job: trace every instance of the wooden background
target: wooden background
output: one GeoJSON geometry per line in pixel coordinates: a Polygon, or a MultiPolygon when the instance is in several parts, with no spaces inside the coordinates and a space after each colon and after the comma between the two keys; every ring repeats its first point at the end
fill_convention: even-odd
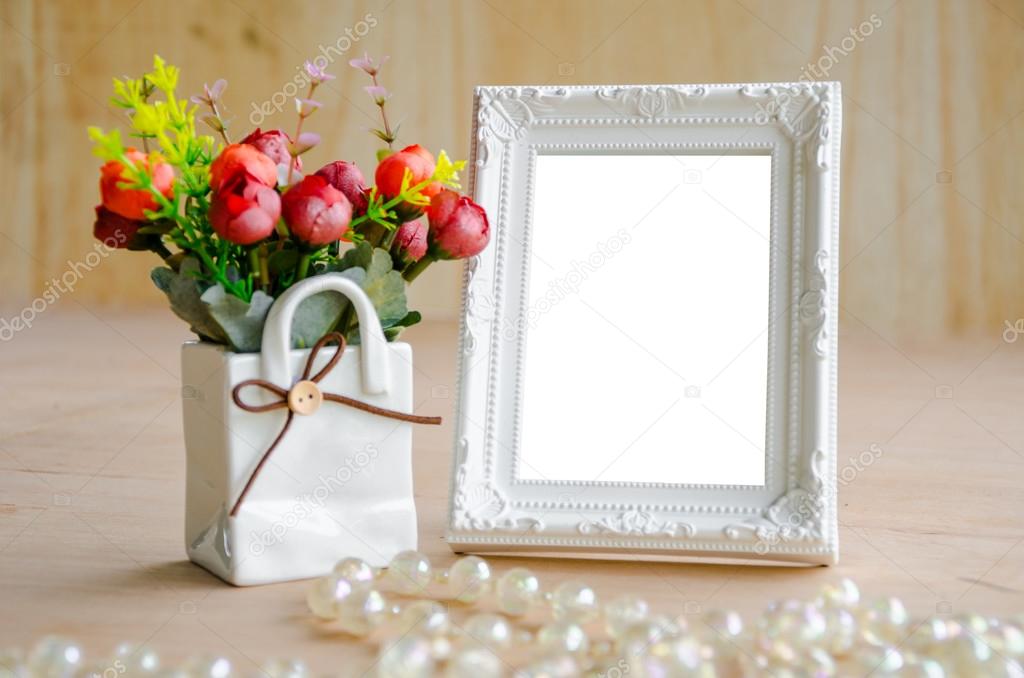
{"type": "MultiPolygon", "coordinates": [[[[861,322],[890,343],[902,345],[939,334],[980,331],[994,338],[1007,322],[1024,316],[1024,196],[1019,158],[1024,150],[1024,4],[1018,0],[868,0],[834,2],[743,0],[498,1],[486,0],[339,2],[282,2],[183,0],[52,1],[2,0],[0,111],[0,304],[16,311],[44,292],[49,281],[85,259],[93,246],[90,230],[98,173],[84,129],[88,124],[117,125],[120,119],[105,106],[112,74],[137,74],[147,68],[155,51],[184,69],[184,92],[196,92],[203,82],[226,76],[236,135],[246,133],[255,104],[272,100],[303,62],[326,48],[347,47],[329,69],[338,76],[322,97],[326,108],[311,122],[326,140],[309,162],[352,158],[368,169],[376,143],[364,130],[376,122],[359,73],[346,65],[348,59],[364,52],[392,55],[383,80],[394,91],[393,114],[404,120],[400,136],[465,157],[469,151],[471,87],[476,84],[523,83],[541,84],[760,81],[800,79],[816,63],[844,84],[844,131],[841,300],[844,322],[861,322]],[[862,37],[850,51],[843,46],[852,29],[862,37]],[[875,20],[869,35],[857,27],[875,20]]],[[[159,306],[164,303],[147,278],[153,255],[120,252],[86,272],[59,305],[117,304],[159,306]]],[[[437,320],[457,314],[458,265],[432,269],[414,291],[413,304],[437,320]]],[[[288,107],[262,121],[263,127],[293,127],[293,112],[288,107]]]]}

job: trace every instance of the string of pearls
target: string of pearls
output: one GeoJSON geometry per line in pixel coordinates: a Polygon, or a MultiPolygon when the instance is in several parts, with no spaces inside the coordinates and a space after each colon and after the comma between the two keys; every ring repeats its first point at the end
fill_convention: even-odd
{"type": "Polygon", "coordinates": [[[645,601],[634,596],[620,596],[602,605],[592,587],[580,581],[568,581],[544,592],[535,573],[517,566],[496,578],[486,560],[475,556],[462,557],[447,569],[433,569],[426,556],[413,550],[397,554],[387,568],[379,569],[351,557],[338,563],[333,573],[314,582],[306,598],[312,613],[350,634],[378,643],[377,675],[383,678],[417,678],[436,675],[457,678],[598,676],[602,678],[706,677],[791,676],[1001,676],[1024,678],[1024,615],[1009,620],[972,615],[936,616],[914,621],[897,597],[863,603],[857,586],[847,578],[823,588],[813,601],[787,600],[774,603],[748,625],[737,612],[721,610],[675,616],[653,614],[645,601]],[[469,613],[457,623],[452,617],[455,606],[440,601],[464,605],[469,613]]]}
{"type": "MultiPolygon", "coordinates": [[[[448,678],[557,678],[568,677],[629,678],[853,676],[990,677],[1024,678],[1024,615],[1003,619],[965,614],[912,619],[898,598],[864,602],[856,585],[848,579],[825,586],[812,601],[786,600],[774,603],[748,624],[736,611],[718,610],[674,616],[654,614],[644,600],[626,594],[601,604],[593,588],[580,581],[566,581],[551,591],[544,591],[535,573],[517,566],[496,577],[486,560],[471,555],[458,560],[448,569],[434,569],[423,554],[409,551],[396,555],[387,568],[375,568],[353,557],[340,561],[331,574],[312,583],[306,598],[313,615],[347,633],[378,645],[378,659],[369,675],[379,678],[416,678],[439,675],[448,678]]],[[[80,645],[72,640],[47,636],[27,652],[0,649],[0,678],[231,678],[241,675],[225,657],[196,657],[174,666],[162,666],[158,656],[148,648],[124,644],[102,661],[87,661],[80,645]]],[[[312,674],[302,660],[268,660],[256,675],[265,678],[310,678],[312,674]]]]}

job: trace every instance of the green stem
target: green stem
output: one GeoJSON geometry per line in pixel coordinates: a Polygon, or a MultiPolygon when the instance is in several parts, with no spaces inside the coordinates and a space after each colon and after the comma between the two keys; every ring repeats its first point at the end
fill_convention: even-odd
{"type": "Polygon", "coordinates": [[[259,246],[259,267],[261,287],[264,291],[269,293],[271,284],[269,270],[267,244],[262,242],[259,246]]]}
{"type": "Polygon", "coordinates": [[[255,247],[251,247],[248,251],[250,269],[250,273],[260,281],[260,286],[263,287],[265,283],[262,278],[258,249],[255,247]]]}
{"type": "Polygon", "coordinates": [[[425,255],[416,262],[410,265],[403,273],[403,278],[410,283],[414,281],[434,260],[427,255],[425,255]]]}
{"type": "Polygon", "coordinates": [[[296,280],[301,280],[307,277],[311,259],[311,253],[303,253],[300,257],[298,265],[298,269],[296,277],[296,280]]]}

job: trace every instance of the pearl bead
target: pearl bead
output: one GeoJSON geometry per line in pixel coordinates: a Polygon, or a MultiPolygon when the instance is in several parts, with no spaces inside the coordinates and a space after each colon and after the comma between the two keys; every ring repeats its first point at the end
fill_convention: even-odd
{"type": "Polygon", "coordinates": [[[663,617],[642,621],[633,625],[617,638],[617,650],[624,655],[631,655],[644,654],[650,646],[656,643],[670,640],[678,636],[680,631],[679,626],[663,617]]]}
{"type": "Polygon", "coordinates": [[[578,665],[572,657],[566,656],[558,656],[544,659],[533,663],[515,673],[516,678],[577,678],[580,674],[578,665]]]}
{"type": "Polygon", "coordinates": [[[83,658],[82,650],[78,644],[70,640],[54,636],[43,637],[34,647],[27,658],[27,664],[33,674],[42,678],[70,678],[80,668],[83,658]]]}
{"type": "Polygon", "coordinates": [[[272,659],[265,662],[261,668],[262,673],[268,678],[307,678],[310,674],[308,666],[300,660],[290,659],[272,659]]]}
{"type": "Polygon", "coordinates": [[[506,618],[500,615],[488,613],[480,613],[467,618],[461,627],[470,641],[497,648],[506,648],[511,645],[512,630],[506,618]]]}
{"type": "Polygon", "coordinates": [[[497,585],[499,607],[507,614],[514,616],[524,615],[540,598],[540,586],[538,578],[529,570],[525,568],[513,568],[500,578],[497,585]]]}
{"type": "Polygon", "coordinates": [[[342,560],[337,563],[334,568],[333,573],[346,579],[355,586],[363,585],[368,586],[372,584],[374,580],[374,571],[372,567],[364,561],[358,558],[350,557],[342,560]]]}
{"type": "Polygon", "coordinates": [[[825,647],[836,655],[842,656],[851,651],[856,642],[858,631],[857,621],[853,614],[844,608],[829,608],[824,611],[826,630],[824,641],[825,647]]]}
{"type": "Polygon", "coordinates": [[[740,614],[734,611],[728,610],[711,610],[702,617],[703,624],[712,632],[709,634],[703,634],[707,637],[713,639],[731,640],[738,637],[742,634],[744,627],[743,620],[740,614]]]}
{"type": "Polygon", "coordinates": [[[909,619],[908,613],[902,602],[897,598],[887,598],[874,601],[860,614],[863,627],[862,636],[867,643],[874,645],[882,645],[899,642],[906,636],[906,629],[909,619]]]}
{"type": "Polygon", "coordinates": [[[567,581],[558,586],[553,593],[553,613],[556,620],[562,620],[586,623],[596,618],[599,611],[596,593],[591,587],[582,582],[576,581],[567,581]]]}
{"type": "Polygon", "coordinates": [[[122,643],[115,648],[114,655],[115,661],[120,661],[123,667],[122,673],[126,673],[131,676],[135,676],[153,673],[159,670],[160,666],[159,656],[153,651],[146,647],[140,647],[130,643],[122,643]]]}
{"type": "Polygon", "coordinates": [[[396,554],[390,562],[385,574],[385,581],[396,592],[408,595],[413,595],[422,593],[430,583],[432,576],[430,562],[426,556],[416,551],[408,550],[396,554]]]}
{"type": "Polygon", "coordinates": [[[794,600],[787,600],[769,606],[759,625],[761,634],[771,638],[798,645],[805,645],[817,642],[826,634],[826,620],[820,608],[815,605],[794,600]]]}
{"type": "Polygon", "coordinates": [[[487,590],[492,576],[490,568],[486,561],[476,556],[469,556],[458,559],[448,570],[448,584],[450,592],[455,599],[465,603],[472,603],[479,599],[487,590]]]}
{"type": "Polygon", "coordinates": [[[315,581],[307,591],[307,605],[314,615],[322,619],[335,619],[338,614],[338,604],[352,594],[356,588],[348,579],[336,574],[332,574],[315,581]]]}
{"type": "Polygon", "coordinates": [[[446,678],[501,678],[504,671],[504,664],[492,651],[482,648],[469,648],[456,653],[449,662],[445,674],[446,678]]]}
{"type": "Polygon", "coordinates": [[[411,633],[431,637],[445,633],[449,627],[449,616],[446,607],[436,601],[428,600],[418,600],[408,605],[401,611],[398,621],[400,634],[411,633]]]}
{"type": "Polygon", "coordinates": [[[860,599],[860,591],[854,582],[848,578],[842,578],[838,582],[826,584],[821,590],[815,603],[821,608],[852,608],[858,606],[860,599]]]}
{"type": "Polygon", "coordinates": [[[589,648],[589,639],[585,630],[578,624],[566,621],[558,621],[542,627],[537,634],[537,644],[545,653],[560,654],[567,653],[573,655],[585,655],[589,648]]]}
{"type": "Polygon", "coordinates": [[[8,648],[0,648],[0,676],[7,678],[31,678],[31,674],[29,669],[25,664],[25,658],[23,653],[20,649],[8,648]]]}
{"type": "Polygon", "coordinates": [[[380,678],[425,678],[434,675],[435,663],[432,652],[432,643],[423,637],[412,635],[405,635],[391,645],[385,644],[379,655],[377,674],[380,678]]]}
{"type": "Polygon", "coordinates": [[[360,589],[352,592],[337,604],[337,614],[338,624],[341,629],[353,635],[360,636],[367,634],[386,620],[389,610],[388,604],[384,596],[374,589],[360,589]]]}
{"type": "Polygon", "coordinates": [[[604,605],[605,628],[608,634],[613,638],[618,638],[631,627],[647,618],[648,614],[648,605],[644,600],[630,596],[622,596],[604,605]]]}
{"type": "Polygon", "coordinates": [[[193,678],[227,678],[231,675],[232,669],[231,663],[227,658],[212,656],[200,656],[188,660],[183,667],[184,671],[193,678]]]}

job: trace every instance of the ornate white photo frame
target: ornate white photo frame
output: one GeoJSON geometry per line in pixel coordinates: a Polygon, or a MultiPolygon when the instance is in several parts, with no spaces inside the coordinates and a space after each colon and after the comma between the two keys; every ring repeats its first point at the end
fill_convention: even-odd
{"type": "Polygon", "coordinates": [[[472,185],[474,197],[490,214],[492,237],[486,250],[466,263],[460,338],[456,427],[446,539],[454,551],[464,552],[830,565],[838,558],[836,471],[839,161],[842,99],[838,82],[764,84],[541,87],[517,86],[478,87],[475,92],[472,185]],[[537,153],[593,153],[603,151],[644,154],[762,154],[771,156],[771,252],[769,296],[767,425],[764,486],[697,485],[631,482],[522,481],[516,478],[526,323],[521,322],[529,276],[527,263],[537,153]]]}

